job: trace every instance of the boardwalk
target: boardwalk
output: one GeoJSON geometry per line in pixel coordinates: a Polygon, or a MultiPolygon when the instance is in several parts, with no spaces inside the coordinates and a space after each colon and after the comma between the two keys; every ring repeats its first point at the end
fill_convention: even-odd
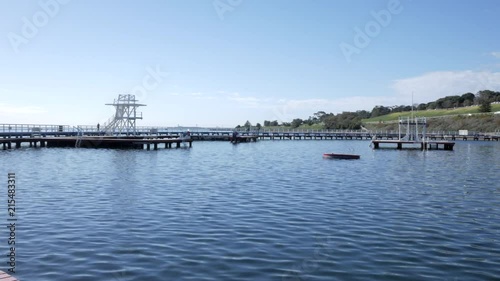
{"type": "MultiPolygon", "coordinates": [[[[80,137],[80,147],[96,147],[96,143],[100,147],[133,148],[149,148],[156,149],[160,146],[170,148],[175,142],[176,148],[181,145],[180,138],[190,128],[191,141],[230,141],[234,128],[209,128],[187,127],[142,127],[138,126],[134,136],[112,132],[106,132],[98,131],[96,126],[41,125],[37,124],[0,124],[0,144],[5,150],[14,147],[18,147],[23,143],[33,146],[75,146],[80,137]],[[108,137],[103,136],[107,133],[112,133],[120,139],[126,139],[126,141],[120,140],[111,141],[108,137]]],[[[350,130],[312,130],[284,129],[274,130],[262,129],[260,130],[240,130],[239,135],[253,141],[257,140],[398,140],[400,134],[396,131],[372,131],[350,130]]],[[[460,135],[456,132],[426,132],[427,141],[499,141],[500,133],[482,134],[472,132],[468,135],[460,135]]]]}
{"type": "Polygon", "coordinates": [[[192,148],[192,138],[164,138],[142,137],[94,137],[90,136],[80,137],[64,137],[38,136],[36,137],[22,137],[6,138],[0,139],[3,149],[20,148],[23,143],[29,145],[29,147],[59,147],[104,148],[118,148],[123,149],[127,148],[138,149],[157,150],[161,145],[165,148],[171,148],[174,143],[178,149],[183,143],[192,148]]]}
{"type": "Polygon", "coordinates": [[[247,136],[243,136],[229,137],[229,141],[232,143],[237,144],[235,143],[250,142],[256,142],[258,138],[256,135],[245,135],[247,136]]]}

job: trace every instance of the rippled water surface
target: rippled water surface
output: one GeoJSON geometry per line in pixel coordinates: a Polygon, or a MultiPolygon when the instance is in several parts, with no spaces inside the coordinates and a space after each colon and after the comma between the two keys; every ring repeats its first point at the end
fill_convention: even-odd
{"type": "MultiPolygon", "coordinates": [[[[266,141],[234,145],[224,142],[195,142],[192,149],[175,149],[154,151],[36,148],[0,151],[0,171],[5,186],[8,172],[15,172],[17,181],[16,275],[21,281],[70,280],[109,280],[113,281],[152,280],[473,280],[500,280],[500,142],[457,142],[454,151],[370,150],[368,141],[266,141]],[[321,158],[324,152],[356,153],[361,155],[361,160],[329,160],[321,158]]],[[[7,253],[7,230],[4,226],[0,246],[3,253],[7,253]]],[[[3,255],[0,269],[7,270],[7,256],[3,255]]],[[[6,199],[4,203],[4,221],[6,225],[6,199]]]]}

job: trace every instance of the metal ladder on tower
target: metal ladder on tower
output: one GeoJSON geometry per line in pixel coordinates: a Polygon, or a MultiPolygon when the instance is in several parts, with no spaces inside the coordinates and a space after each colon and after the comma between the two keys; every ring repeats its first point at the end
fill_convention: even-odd
{"type": "Polygon", "coordinates": [[[103,125],[104,129],[103,130],[105,133],[105,135],[112,135],[114,131],[114,128],[117,122],[117,120],[115,117],[115,115],[114,115],[108,119],[103,125]]]}
{"type": "Polygon", "coordinates": [[[83,133],[82,129],[78,126],[79,127],[74,127],[77,131],[77,136],[75,144],[75,148],[80,148],[81,146],[82,139],[83,137],[83,133]]]}

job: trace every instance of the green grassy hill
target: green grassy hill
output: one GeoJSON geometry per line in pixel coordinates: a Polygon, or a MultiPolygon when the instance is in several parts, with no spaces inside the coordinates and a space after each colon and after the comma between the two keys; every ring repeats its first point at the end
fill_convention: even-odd
{"type": "MultiPolygon", "coordinates": [[[[488,113],[490,114],[474,114],[470,116],[466,115],[451,115],[433,118],[429,118],[427,121],[427,131],[430,132],[444,131],[451,132],[449,131],[468,130],[473,132],[492,133],[500,133],[500,114],[488,113]]],[[[378,122],[366,123],[363,125],[366,129],[373,130],[391,130],[398,131],[398,122],[394,122],[390,121],[386,122],[378,122]]]]}
{"type": "MultiPolygon", "coordinates": [[[[477,132],[500,132],[500,114],[494,114],[494,112],[500,111],[500,104],[492,104],[492,113],[479,113],[479,106],[475,106],[453,109],[447,109],[419,111],[415,111],[414,115],[420,117],[427,117],[428,131],[450,131],[467,130],[477,132]]],[[[362,120],[362,127],[371,130],[398,130],[398,123],[399,117],[406,117],[411,115],[411,112],[400,112],[362,120]]],[[[281,130],[325,130],[324,123],[311,125],[303,124],[297,128],[293,128],[289,126],[274,126],[262,127],[262,131],[272,130],[276,131],[281,130]]]]}
{"type": "MultiPolygon", "coordinates": [[[[414,116],[425,117],[437,117],[444,116],[461,115],[476,114],[480,113],[479,110],[479,106],[472,106],[468,107],[453,109],[442,109],[419,111],[414,111],[414,116]]],[[[363,123],[397,121],[401,117],[406,117],[411,115],[411,112],[399,112],[397,113],[393,113],[373,118],[366,119],[362,120],[363,123]]],[[[492,104],[492,112],[500,111],[500,104],[492,104]]]]}

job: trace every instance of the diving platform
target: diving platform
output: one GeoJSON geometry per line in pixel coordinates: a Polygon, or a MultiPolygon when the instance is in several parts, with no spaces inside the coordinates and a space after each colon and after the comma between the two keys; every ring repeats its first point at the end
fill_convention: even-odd
{"type": "Polygon", "coordinates": [[[411,148],[419,148],[422,150],[453,150],[455,142],[447,141],[418,141],[396,140],[372,140],[373,148],[377,149],[381,148],[381,145],[387,144],[392,146],[396,145],[396,149],[411,148]]]}
{"type": "Polygon", "coordinates": [[[439,141],[435,140],[428,140],[431,138],[426,135],[427,122],[425,117],[412,117],[400,118],[399,121],[398,139],[394,140],[384,139],[373,139],[372,141],[373,149],[377,149],[381,148],[381,144],[395,145],[396,149],[411,148],[419,148],[422,150],[453,150],[455,142],[444,140],[439,141]]]}

